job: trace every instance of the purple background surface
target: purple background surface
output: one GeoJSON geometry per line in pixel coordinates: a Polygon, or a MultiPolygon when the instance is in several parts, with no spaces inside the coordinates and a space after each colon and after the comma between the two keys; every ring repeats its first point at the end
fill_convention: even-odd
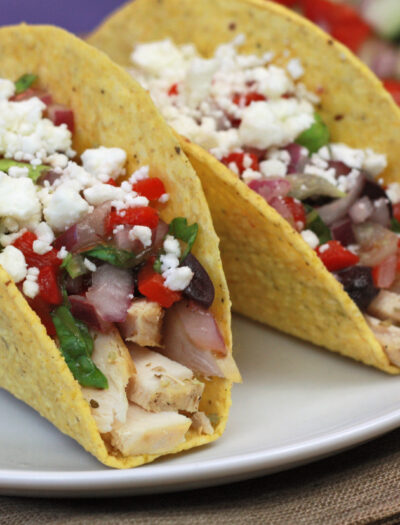
{"type": "Polygon", "coordinates": [[[87,33],[94,29],[105,17],[118,7],[124,3],[124,0],[0,0],[0,25],[16,24],[22,22],[37,24],[52,24],[57,25],[77,34],[87,33]]]}

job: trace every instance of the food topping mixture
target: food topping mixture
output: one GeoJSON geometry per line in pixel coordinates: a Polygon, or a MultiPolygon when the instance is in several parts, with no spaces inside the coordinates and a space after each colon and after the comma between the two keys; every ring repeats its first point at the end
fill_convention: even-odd
{"type": "Polygon", "coordinates": [[[198,224],[188,224],[185,217],[176,217],[167,225],[160,217],[159,211],[168,202],[169,196],[162,179],[150,176],[149,167],[143,166],[128,177],[125,171],[127,153],[119,148],[102,146],[84,151],[79,160],[71,146],[75,115],[70,109],[52,101],[52,95],[35,87],[36,75],[27,74],[15,82],[0,79],[0,264],[10,275],[59,347],[72,373],[81,385],[101,434],[110,433],[110,442],[125,454],[156,453],[173,448],[185,439],[185,434],[192,423],[191,416],[197,412],[204,386],[204,376],[225,376],[218,364],[222,359],[233,367],[217,324],[209,308],[214,300],[214,287],[206,271],[191,251],[198,233],[198,224]],[[183,356],[169,358],[175,349],[164,343],[173,337],[183,356]],[[117,326],[131,348],[130,354],[122,342],[117,326]],[[149,432],[154,432],[151,444],[145,441],[149,432]],[[171,311],[174,304],[182,305],[178,311],[171,311]],[[167,426],[170,431],[169,438],[163,439],[167,426]],[[186,344],[190,355],[185,357],[186,344]]]}
{"type": "MultiPolygon", "coordinates": [[[[342,143],[331,142],[329,130],[318,112],[318,95],[307,90],[301,82],[304,71],[300,60],[288,53],[276,57],[271,51],[260,56],[239,54],[238,48],[245,40],[240,34],[230,43],[219,46],[211,58],[202,58],[192,44],[177,46],[169,39],[136,45],[132,53],[132,75],[148,89],[155,102],[170,125],[190,140],[204,147],[286,219],[317,254],[328,270],[334,273],[352,299],[365,312],[374,310],[374,315],[386,321],[396,322],[391,314],[374,308],[373,303],[387,290],[397,293],[400,265],[398,238],[400,231],[400,184],[394,183],[385,186],[380,176],[387,166],[386,156],[369,148],[357,149],[342,143]]],[[[389,355],[393,363],[400,364],[400,351],[397,356],[389,355]]],[[[385,348],[382,338],[370,322],[370,325],[385,348]]],[[[400,337],[395,342],[400,349],[400,337]]]]}

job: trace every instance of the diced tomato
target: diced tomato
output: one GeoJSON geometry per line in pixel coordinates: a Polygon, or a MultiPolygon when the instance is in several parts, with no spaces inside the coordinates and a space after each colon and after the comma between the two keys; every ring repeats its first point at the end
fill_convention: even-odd
{"type": "Polygon", "coordinates": [[[301,0],[301,4],[303,8],[304,15],[327,31],[334,37],[350,48],[352,51],[357,52],[360,47],[372,32],[370,26],[363,20],[355,9],[345,4],[333,2],[330,0],[301,0]]]}
{"type": "Polygon", "coordinates": [[[374,282],[375,286],[379,288],[389,288],[392,284],[395,278],[398,265],[398,258],[396,254],[392,254],[372,269],[372,275],[374,282]]]}
{"type": "Polygon", "coordinates": [[[9,100],[16,102],[27,100],[33,97],[38,97],[47,107],[53,103],[51,94],[41,90],[32,88],[29,88],[24,91],[18,94],[12,96],[9,100]]]}
{"type": "Polygon", "coordinates": [[[50,266],[57,268],[62,264],[62,260],[57,257],[57,251],[53,248],[48,252],[44,254],[38,254],[34,252],[33,247],[33,242],[38,239],[34,233],[27,231],[16,239],[12,244],[23,253],[28,267],[36,267],[41,268],[45,266],[50,266]]]}
{"type": "Polygon", "coordinates": [[[233,99],[232,98],[233,103],[239,106],[248,106],[253,102],[266,100],[266,97],[264,95],[254,92],[248,92],[250,93],[242,94],[234,94],[233,99]]]}
{"type": "Polygon", "coordinates": [[[105,183],[116,187],[117,185],[114,179],[110,178],[105,182],[105,183]]]}
{"type": "Polygon", "coordinates": [[[165,308],[169,308],[174,303],[180,300],[182,296],[181,292],[172,291],[164,285],[164,278],[153,269],[153,257],[150,264],[143,267],[138,274],[138,288],[141,294],[148,298],[150,300],[158,303],[165,308]]]}
{"type": "Polygon", "coordinates": [[[298,231],[302,231],[306,223],[306,215],[304,207],[302,203],[298,200],[290,196],[282,197],[281,198],[284,202],[291,213],[294,219],[295,227],[298,231]]]}
{"type": "Polygon", "coordinates": [[[56,272],[55,268],[52,266],[45,266],[40,269],[38,278],[39,290],[39,294],[42,299],[48,303],[54,305],[59,305],[62,301],[62,297],[60,289],[58,284],[56,272]]]}
{"type": "Polygon", "coordinates": [[[157,177],[153,177],[141,180],[140,180],[133,184],[132,189],[141,195],[145,197],[151,201],[159,199],[165,192],[165,187],[162,181],[157,177]]]}
{"type": "Polygon", "coordinates": [[[169,88],[168,93],[168,95],[171,96],[178,95],[179,91],[178,90],[178,85],[179,84],[175,83],[169,88]]]}
{"type": "Polygon", "coordinates": [[[335,240],[332,240],[316,248],[316,252],[326,267],[330,271],[335,271],[343,269],[356,264],[359,262],[359,257],[355,254],[343,247],[339,241],[335,240]]]}
{"type": "Polygon", "coordinates": [[[41,322],[45,327],[49,336],[56,336],[56,331],[50,313],[52,306],[41,298],[38,294],[34,299],[24,296],[30,306],[40,318],[41,322]]]}
{"type": "Polygon", "coordinates": [[[260,170],[259,169],[259,165],[257,156],[253,153],[237,152],[232,152],[227,156],[222,158],[221,161],[224,164],[229,167],[229,163],[235,163],[238,168],[239,174],[242,174],[245,169],[244,162],[244,156],[247,155],[251,160],[250,168],[256,171],[260,170]]]}
{"type": "Polygon", "coordinates": [[[106,218],[106,230],[107,234],[111,234],[115,226],[122,224],[127,225],[138,225],[147,226],[152,229],[157,227],[159,221],[159,217],[157,211],[150,207],[140,207],[136,208],[130,208],[117,212],[116,210],[112,210],[106,218]]]}
{"type": "Polygon", "coordinates": [[[75,128],[74,119],[74,115],[73,111],[69,108],[63,105],[59,104],[51,104],[47,109],[48,118],[52,121],[55,126],[58,126],[62,124],[66,124],[70,132],[73,133],[75,128]]]}
{"type": "Polygon", "coordinates": [[[393,215],[399,222],[400,220],[400,201],[399,203],[393,204],[392,203],[393,215]]]}
{"type": "Polygon", "coordinates": [[[395,101],[399,106],[400,104],[400,80],[392,79],[386,79],[382,81],[385,88],[386,88],[393,97],[395,101]]]}

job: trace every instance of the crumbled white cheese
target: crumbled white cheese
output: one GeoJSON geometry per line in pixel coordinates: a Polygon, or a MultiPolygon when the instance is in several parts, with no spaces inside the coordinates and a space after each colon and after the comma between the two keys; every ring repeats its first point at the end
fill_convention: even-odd
{"type": "Polygon", "coordinates": [[[83,260],[84,265],[89,271],[94,272],[97,270],[97,267],[93,262],[86,258],[84,258],[84,262],[83,260]]]}
{"type": "Polygon", "coordinates": [[[298,58],[294,58],[290,60],[289,61],[286,67],[289,73],[294,80],[298,80],[300,78],[304,75],[304,70],[300,61],[298,58]]]}
{"type": "Polygon", "coordinates": [[[331,246],[327,243],[324,244],[319,247],[319,253],[321,254],[328,250],[330,247],[331,246]]]}
{"type": "Polygon", "coordinates": [[[46,222],[42,221],[33,230],[36,235],[38,239],[48,244],[50,244],[54,241],[55,237],[53,231],[46,222]]]}
{"type": "Polygon", "coordinates": [[[48,243],[42,240],[38,239],[33,242],[33,251],[38,254],[42,255],[49,252],[52,248],[48,243]]]}
{"type": "Polygon", "coordinates": [[[386,155],[382,154],[378,154],[368,147],[365,151],[365,155],[363,165],[363,169],[365,170],[375,177],[381,173],[387,166],[387,160],[386,155]]]}
{"type": "Polygon", "coordinates": [[[398,183],[390,183],[387,188],[386,190],[386,194],[387,194],[392,204],[396,204],[400,202],[400,184],[398,183]]]}
{"type": "Polygon", "coordinates": [[[301,235],[305,242],[313,249],[315,249],[319,244],[319,240],[316,234],[311,230],[306,229],[301,232],[301,235]]]}
{"type": "Polygon", "coordinates": [[[164,203],[168,202],[169,198],[170,197],[168,193],[163,193],[165,194],[162,194],[158,200],[158,202],[163,203],[164,203]]]}
{"type": "Polygon", "coordinates": [[[7,99],[13,96],[15,92],[15,84],[11,81],[7,79],[0,79],[0,99],[7,99]]]}
{"type": "Polygon", "coordinates": [[[77,222],[88,212],[89,208],[88,204],[73,187],[73,186],[67,183],[65,183],[58,187],[51,197],[49,203],[45,206],[43,211],[45,219],[51,228],[56,231],[63,231],[77,222]]]}
{"type": "Polygon", "coordinates": [[[165,279],[164,285],[171,290],[176,291],[181,291],[185,289],[190,283],[192,279],[194,274],[192,270],[186,266],[175,268],[166,271],[162,274],[165,279]]]}
{"type": "Polygon", "coordinates": [[[250,168],[247,168],[249,169],[244,170],[241,176],[243,181],[247,184],[253,180],[258,180],[262,178],[261,173],[250,168]]]}
{"type": "Polygon", "coordinates": [[[287,165],[279,160],[274,159],[271,159],[260,162],[260,170],[263,176],[268,178],[269,177],[285,177],[287,169],[287,165]]]}
{"type": "Polygon", "coordinates": [[[103,184],[99,183],[84,190],[83,194],[86,200],[92,205],[96,206],[104,202],[112,200],[123,200],[125,196],[125,193],[121,187],[116,187],[109,184],[103,184]]]}
{"type": "Polygon", "coordinates": [[[161,267],[161,271],[164,276],[164,273],[179,266],[179,260],[177,256],[171,253],[165,253],[167,254],[162,254],[160,257],[161,267]]]}
{"type": "Polygon", "coordinates": [[[143,180],[149,178],[149,166],[142,166],[137,170],[130,176],[129,181],[132,184],[139,181],[139,180],[143,180]]]}
{"type": "Polygon", "coordinates": [[[167,235],[163,243],[163,247],[166,253],[169,253],[174,255],[179,258],[181,254],[181,251],[179,241],[171,235],[167,235]]]}
{"type": "Polygon", "coordinates": [[[38,283],[30,280],[25,280],[22,287],[24,295],[33,299],[34,298],[38,295],[39,291],[39,287],[38,283]]]}
{"type": "Polygon", "coordinates": [[[20,224],[33,224],[39,222],[41,209],[35,186],[32,180],[26,177],[14,178],[10,177],[0,171],[0,217],[10,217],[16,220],[20,224]]]}
{"type": "Polygon", "coordinates": [[[13,178],[26,177],[28,176],[29,171],[27,167],[13,166],[11,166],[8,171],[8,175],[13,178]]]}
{"type": "Polygon", "coordinates": [[[144,248],[151,246],[152,242],[152,230],[148,227],[146,226],[136,225],[130,230],[129,234],[129,238],[132,240],[136,240],[137,239],[143,244],[144,248]]]}
{"type": "Polygon", "coordinates": [[[124,164],[125,166],[127,156],[125,151],[119,148],[109,148],[102,146],[95,149],[88,149],[80,156],[85,170],[99,178],[99,180],[105,182],[110,178],[115,179],[124,173],[124,164]]]}
{"type": "Polygon", "coordinates": [[[13,246],[9,244],[0,254],[0,264],[8,273],[15,283],[17,283],[25,279],[27,272],[27,267],[24,255],[20,250],[13,246]]]}
{"type": "Polygon", "coordinates": [[[57,252],[57,257],[62,260],[66,258],[69,252],[67,250],[65,246],[62,246],[58,253],[57,252]]]}

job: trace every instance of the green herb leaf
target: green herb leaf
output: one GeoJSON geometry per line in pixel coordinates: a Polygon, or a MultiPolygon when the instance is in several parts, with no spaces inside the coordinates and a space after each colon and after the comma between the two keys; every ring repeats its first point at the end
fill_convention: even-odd
{"type": "Polygon", "coordinates": [[[330,137],[329,130],[318,113],[315,113],[314,116],[315,121],[310,128],[301,133],[295,142],[307,148],[311,154],[312,153],[317,152],[320,148],[329,143],[330,137]]]}
{"type": "Polygon", "coordinates": [[[400,222],[394,217],[392,217],[391,222],[391,230],[396,233],[400,233],[400,222]]]}
{"type": "Polygon", "coordinates": [[[61,268],[65,268],[72,279],[85,274],[88,273],[88,269],[84,264],[84,258],[79,254],[73,254],[69,253],[65,258],[61,264],[61,268]]]}
{"type": "Polygon", "coordinates": [[[15,83],[15,94],[19,94],[23,92],[33,85],[32,84],[36,81],[37,77],[38,79],[37,75],[32,74],[28,73],[21,76],[15,83]]]}
{"type": "Polygon", "coordinates": [[[50,171],[51,167],[46,165],[42,165],[34,166],[28,163],[18,162],[14,160],[10,159],[6,159],[2,158],[4,159],[0,159],[0,171],[8,173],[8,171],[11,167],[15,166],[28,169],[28,176],[36,183],[42,174],[46,171],[50,171]]]}
{"type": "Polygon", "coordinates": [[[73,317],[69,309],[65,306],[60,306],[51,313],[52,317],[60,344],[60,350],[75,379],[83,386],[103,389],[108,388],[108,383],[107,379],[104,375],[96,366],[91,358],[93,350],[93,340],[86,325],[73,317]]]}
{"type": "Polygon", "coordinates": [[[160,258],[157,258],[154,263],[153,265],[153,269],[158,273],[160,274],[162,273],[161,268],[161,262],[160,258]]]}
{"type": "Polygon", "coordinates": [[[306,214],[306,228],[311,230],[316,234],[321,244],[325,243],[332,239],[329,227],[325,224],[315,209],[309,205],[305,204],[306,214]]]}
{"type": "Polygon", "coordinates": [[[191,249],[196,239],[198,232],[198,225],[199,224],[195,223],[189,226],[186,218],[178,217],[173,219],[169,226],[169,233],[175,237],[187,243],[187,246],[183,253],[181,257],[181,261],[187,256],[191,249]]]}
{"type": "Polygon", "coordinates": [[[130,268],[135,266],[140,263],[140,258],[137,258],[135,254],[131,252],[125,250],[121,250],[116,248],[112,246],[103,245],[99,245],[83,253],[83,255],[99,259],[108,263],[115,266],[123,268],[130,268]]]}

